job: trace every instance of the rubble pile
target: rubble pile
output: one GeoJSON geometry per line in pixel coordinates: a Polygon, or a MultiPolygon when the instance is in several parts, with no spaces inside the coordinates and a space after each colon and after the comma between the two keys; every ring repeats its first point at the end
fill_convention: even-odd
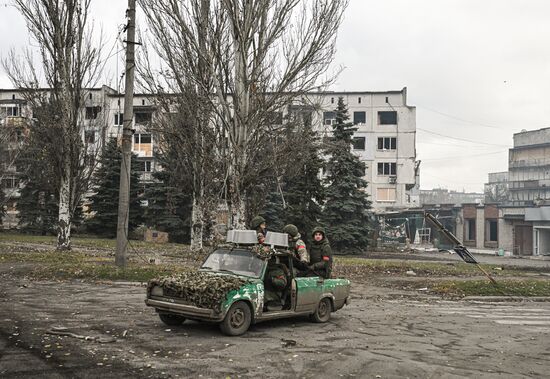
{"type": "Polygon", "coordinates": [[[189,271],[173,276],[158,278],[150,280],[148,284],[149,289],[155,286],[159,286],[163,288],[164,296],[176,297],[180,298],[194,306],[218,310],[229,292],[233,290],[237,290],[246,283],[246,280],[240,278],[224,275],[215,275],[203,272],[195,271],[189,271]]]}

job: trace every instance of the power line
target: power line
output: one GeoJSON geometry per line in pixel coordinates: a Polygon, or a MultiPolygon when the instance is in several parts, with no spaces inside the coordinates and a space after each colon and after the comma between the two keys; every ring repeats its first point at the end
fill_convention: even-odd
{"type": "Polygon", "coordinates": [[[416,105],[418,107],[434,113],[436,113],[452,119],[473,125],[478,126],[501,130],[506,130],[501,127],[489,124],[477,122],[472,121],[455,116],[442,112],[422,106],[416,105]]]}
{"type": "Polygon", "coordinates": [[[422,128],[418,128],[416,129],[424,132],[442,137],[460,141],[472,143],[477,144],[492,146],[505,147],[509,147],[509,145],[495,144],[470,140],[457,137],[450,136],[427,130],[422,128]]]}
{"type": "Polygon", "coordinates": [[[453,159],[460,159],[460,158],[464,159],[468,159],[468,158],[481,156],[498,154],[501,153],[509,151],[507,150],[500,150],[498,151],[490,152],[486,153],[472,154],[467,154],[459,156],[448,157],[434,158],[421,159],[423,162],[428,161],[435,161],[453,159]]]}

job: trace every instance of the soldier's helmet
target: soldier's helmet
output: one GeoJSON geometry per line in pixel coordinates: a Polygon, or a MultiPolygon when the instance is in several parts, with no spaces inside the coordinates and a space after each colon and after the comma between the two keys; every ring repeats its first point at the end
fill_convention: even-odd
{"type": "Polygon", "coordinates": [[[255,230],[259,228],[261,224],[266,222],[266,221],[263,217],[259,216],[255,216],[250,222],[250,228],[253,230],[255,230]]]}
{"type": "Polygon", "coordinates": [[[317,233],[321,233],[323,236],[324,239],[326,236],[325,229],[323,227],[319,226],[316,226],[312,231],[311,235],[314,236],[316,232],[317,233]]]}
{"type": "Polygon", "coordinates": [[[286,233],[290,235],[293,238],[299,235],[298,229],[295,225],[291,224],[287,224],[283,229],[283,233],[286,233]]]}

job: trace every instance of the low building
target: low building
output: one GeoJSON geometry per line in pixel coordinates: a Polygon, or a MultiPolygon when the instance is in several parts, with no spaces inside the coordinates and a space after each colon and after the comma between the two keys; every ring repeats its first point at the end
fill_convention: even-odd
{"type": "Polygon", "coordinates": [[[485,195],[481,193],[449,190],[448,189],[438,188],[439,189],[424,190],[420,190],[420,201],[421,205],[448,204],[453,204],[474,203],[478,204],[483,202],[484,196],[485,195]]]}

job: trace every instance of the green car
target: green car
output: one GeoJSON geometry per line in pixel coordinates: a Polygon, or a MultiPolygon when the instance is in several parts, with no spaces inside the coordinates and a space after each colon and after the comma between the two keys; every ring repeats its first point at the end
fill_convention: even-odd
{"type": "Polygon", "coordinates": [[[203,277],[211,275],[221,277],[241,278],[243,285],[226,293],[217,306],[210,308],[200,307],[168,292],[160,285],[149,285],[145,304],[155,308],[164,323],[172,326],[181,324],[187,319],[219,323],[223,333],[234,336],[244,334],[252,323],[289,317],[309,315],[313,321],[323,323],[329,320],[332,312],[339,310],[350,301],[350,281],[346,279],[325,279],[319,276],[299,277],[301,273],[297,271],[293,264],[292,254],[288,251],[273,252],[267,256],[252,248],[236,247],[220,248],[210,254],[196,274],[203,277]],[[279,272],[279,287],[274,287],[271,282],[273,272],[279,272]]]}

